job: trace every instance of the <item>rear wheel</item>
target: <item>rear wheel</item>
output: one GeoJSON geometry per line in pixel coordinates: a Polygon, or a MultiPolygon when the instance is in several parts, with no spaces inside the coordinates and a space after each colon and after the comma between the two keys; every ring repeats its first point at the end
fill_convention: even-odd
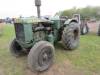
{"type": "Polygon", "coordinates": [[[22,51],[22,47],[20,46],[16,40],[17,39],[13,39],[10,45],[10,50],[12,55],[16,57],[18,57],[24,55],[25,53],[26,52],[22,51]]]}
{"type": "Polygon", "coordinates": [[[53,45],[48,42],[44,41],[39,41],[41,42],[36,43],[30,51],[28,57],[28,62],[29,68],[33,71],[42,71],[46,70],[52,65],[54,56],[54,49],[53,45]]]}
{"type": "Polygon", "coordinates": [[[78,47],[79,42],[80,32],[79,24],[75,22],[71,22],[68,26],[64,28],[62,36],[62,42],[65,49],[72,50],[78,47]]]}

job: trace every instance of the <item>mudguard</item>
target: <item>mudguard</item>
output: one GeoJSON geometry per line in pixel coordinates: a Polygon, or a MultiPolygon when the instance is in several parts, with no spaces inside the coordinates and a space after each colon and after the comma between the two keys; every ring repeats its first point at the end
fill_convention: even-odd
{"type": "Polygon", "coordinates": [[[68,25],[72,22],[76,22],[77,23],[79,22],[75,19],[68,19],[67,22],[66,20],[64,24],[67,25],[68,25]]]}

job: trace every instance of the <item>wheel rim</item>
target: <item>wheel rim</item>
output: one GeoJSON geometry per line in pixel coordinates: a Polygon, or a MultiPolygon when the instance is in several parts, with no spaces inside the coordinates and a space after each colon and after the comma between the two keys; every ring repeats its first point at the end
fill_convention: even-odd
{"type": "Polygon", "coordinates": [[[38,58],[38,65],[39,63],[40,67],[49,66],[51,61],[52,61],[53,55],[52,51],[49,47],[49,49],[44,48],[40,53],[39,57],[38,58]]]}

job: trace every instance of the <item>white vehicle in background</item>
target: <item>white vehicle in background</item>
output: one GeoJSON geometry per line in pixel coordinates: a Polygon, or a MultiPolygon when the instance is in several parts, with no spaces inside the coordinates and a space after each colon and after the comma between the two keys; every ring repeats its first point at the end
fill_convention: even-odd
{"type": "Polygon", "coordinates": [[[89,32],[89,28],[87,24],[87,20],[83,19],[82,20],[80,14],[74,14],[73,17],[74,18],[78,20],[80,27],[80,31],[81,35],[84,35],[88,33],[89,32]]]}

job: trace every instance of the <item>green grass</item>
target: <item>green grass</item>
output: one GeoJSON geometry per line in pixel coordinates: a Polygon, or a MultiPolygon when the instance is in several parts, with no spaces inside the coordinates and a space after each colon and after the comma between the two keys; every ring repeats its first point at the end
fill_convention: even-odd
{"type": "Polygon", "coordinates": [[[13,26],[9,25],[9,27],[7,24],[4,28],[4,32],[2,36],[0,36],[0,69],[3,73],[3,75],[24,75],[24,70],[25,66],[24,66],[26,62],[25,60],[27,59],[25,57],[17,59],[13,57],[10,53],[9,49],[9,45],[12,39],[13,39],[15,35],[14,36],[14,31],[13,26]]]}
{"type": "MultiPolygon", "coordinates": [[[[81,36],[80,43],[80,45],[78,49],[71,51],[67,51],[63,50],[62,46],[60,45],[62,44],[57,44],[55,48],[56,48],[55,54],[56,52],[55,59],[55,64],[63,64],[61,63],[67,60],[69,60],[71,63],[75,68],[76,69],[77,69],[81,70],[86,71],[86,75],[93,75],[93,73],[98,74],[96,75],[100,75],[100,37],[97,36],[93,34],[87,34],[89,35],[81,36]]],[[[4,33],[3,36],[0,36],[0,69],[4,74],[5,75],[25,75],[27,68],[27,56],[19,58],[17,58],[17,59],[13,57],[10,53],[9,49],[9,45],[10,41],[14,38],[14,31],[13,26],[9,25],[10,26],[6,25],[4,29],[4,33]]]]}

